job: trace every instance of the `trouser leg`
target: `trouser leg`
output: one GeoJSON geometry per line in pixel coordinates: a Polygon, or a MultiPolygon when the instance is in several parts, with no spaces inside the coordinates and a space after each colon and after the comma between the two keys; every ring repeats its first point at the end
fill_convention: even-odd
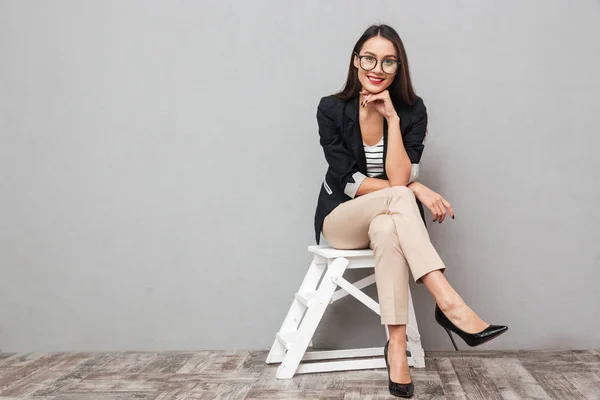
{"type": "Polygon", "coordinates": [[[371,222],[368,231],[370,246],[373,250],[375,261],[375,276],[382,323],[391,325],[408,323],[408,300],[409,266],[403,253],[396,232],[396,225],[391,215],[381,214],[374,217],[371,222]]]}
{"type": "Polygon", "coordinates": [[[406,319],[408,303],[408,269],[410,269],[416,284],[422,283],[421,277],[434,270],[445,271],[445,266],[432,244],[420,214],[413,191],[404,186],[396,186],[367,194],[343,203],[334,209],[325,219],[323,227],[323,236],[332,247],[342,249],[373,248],[376,261],[376,281],[382,315],[382,323],[394,324],[390,321],[401,321],[406,319]]]}

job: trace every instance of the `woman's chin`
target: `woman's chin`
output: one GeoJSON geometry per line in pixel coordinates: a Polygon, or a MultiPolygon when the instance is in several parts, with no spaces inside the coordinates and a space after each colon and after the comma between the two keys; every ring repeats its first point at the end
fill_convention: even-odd
{"type": "Polygon", "coordinates": [[[363,88],[363,89],[368,91],[369,92],[374,94],[378,93],[382,91],[387,87],[383,81],[380,85],[376,85],[369,83],[371,82],[366,82],[362,84],[363,88]]]}

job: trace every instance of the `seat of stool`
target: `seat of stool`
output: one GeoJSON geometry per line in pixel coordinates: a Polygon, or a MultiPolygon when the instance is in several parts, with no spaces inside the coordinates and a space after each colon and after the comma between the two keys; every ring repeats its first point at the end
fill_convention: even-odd
{"type": "Polygon", "coordinates": [[[354,249],[350,250],[336,249],[328,245],[316,245],[312,246],[308,246],[308,251],[317,254],[323,257],[328,259],[342,257],[346,258],[359,257],[369,257],[373,256],[373,250],[369,248],[367,249],[354,249]]]}

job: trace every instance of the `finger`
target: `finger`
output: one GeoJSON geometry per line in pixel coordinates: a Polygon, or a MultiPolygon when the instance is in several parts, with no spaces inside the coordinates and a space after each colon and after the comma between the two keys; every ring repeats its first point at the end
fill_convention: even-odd
{"type": "Polygon", "coordinates": [[[432,215],[433,221],[435,221],[435,211],[433,207],[431,205],[423,203],[429,210],[430,211],[432,215]]]}
{"type": "Polygon", "coordinates": [[[435,204],[436,208],[438,211],[438,222],[440,223],[443,221],[445,214],[444,210],[442,208],[439,203],[440,202],[436,202],[435,204]]]}
{"type": "Polygon", "coordinates": [[[431,204],[428,208],[429,208],[432,214],[433,218],[433,222],[437,222],[436,221],[439,215],[439,211],[438,210],[436,206],[435,208],[435,204],[431,204]]]}
{"type": "Polygon", "coordinates": [[[438,206],[439,207],[442,213],[441,218],[439,222],[442,223],[444,220],[446,216],[446,211],[440,199],[440,203],[439,201],[438,206]]]}
{"type": "Polygon", "coordinates": [[[381,93],[374,93],[376,94],[370,93],[368,97],[367,97],[369,101],[378,100],[380,97],[381,99],[381,93]]]}
{"type": "Polygon", "coordinates": [[[364,99],[362,103],[361,101],[361,107],[366,107],[367,101],[367,100],[373,95],[369,94],[365,96],[364,95],[364,99]]]}
{"type": "MultiPolygon", "coordinates": [[[[384,92],[380,92],[380,93],[370,95],[368,99],[366,100],[365,101],[363,107],[367,107],[367,104],[373,103],[376,101],[381,101],[384,108],[389,107],[391,102],[391,100],[388,93],[384,92]]],[[[391,105],[392,108],[394,106],[392,105],[391,105]]]]}
{"type": "Polygon", "coordinates": [[[363,107],[366,107],[368,102],[369,104],[373,103],[378,100],[378,99],[373,96],[375,95],[370,95],[364,102],[363,107]]]}
{"type": "Polygon", "coordinates": [[[373,94],[369,92],[361,92],[362,97],[363,95],[363,100],[370,96],[371,95],[373,94]]]}
{"type": "Polygon", "coordinates": [[[451,203],[444,199],[442,199],[442,201],[444,205],[448,210],[449,213],[454,220],[455,217],[454,211],[451,204],[451,203]]]}
{"type": "Polygon", "coordinates": [[[444,220],[445,214],[445,210],[441,205],[441,203],[439,199],[435,199],[437,200],[434,200],[434,207],[435,207],[437,211],[439,216],[438,218],[438,222],[440,223],[444,220]]]}
{"type": "Polygon", "coordinates": [[[377,100],[381,98],[381,96],[378,92],[378,94],[371,94],[366,98],[364,102],[364,106],[366,106],[367,103],[371,103],[373,101],[377,100]]]}
{"type": "Polygon", "coordinates": [[[440,209],[438,204],[436,203],[434,203],[433,206],[436,211],[436,215],[437,217],[435,221],[439,223],[441,222],[442,214],[441,210],[440,209]]]}
{"type": "Polygon", "coordinates": [[[384,90],[384,91],[373,94],[373,96],[376,96],[376,98],[381,100],[384,101],[391,101],[391,99],[388,91],[386,90],[384,90]]]}

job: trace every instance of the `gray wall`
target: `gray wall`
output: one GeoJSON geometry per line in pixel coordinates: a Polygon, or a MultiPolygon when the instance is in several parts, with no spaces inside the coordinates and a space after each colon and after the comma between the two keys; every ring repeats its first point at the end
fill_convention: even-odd
{"type": "MultiPolygon", "coordinates": [[[[600,46],[599,1],[374,1],[285,2],[83,1],[29,2],[0,1],[0,209],[0,348],[5,351],[227,349],[268,349],[308,265],[316,199],[326,165],[319,143],[315,115],[318,99],[342,87],[352,46],[369,23],[384,22],[396,27],[405,42],[417,92],[423,97],[430,112],[430,134],[424,155],[421,180],[453,202],[457,219],[428,225],[433,242],[447,264],[447,277],[461,295],[488,322],[510,325],[508,334],[477,349],[533,349],[592,348],[600,346],[600,324],[593,314],[600,303],[599,184],[600,46]]],[[[382,345],[385,335],[378,317],[352,298],[330,308],[314,342],[321,346],[382,345]]],[[[411,284],[425,349],[451,349],[447,335],[433,320],[433,301],[424,287],[411,284]]]]}

